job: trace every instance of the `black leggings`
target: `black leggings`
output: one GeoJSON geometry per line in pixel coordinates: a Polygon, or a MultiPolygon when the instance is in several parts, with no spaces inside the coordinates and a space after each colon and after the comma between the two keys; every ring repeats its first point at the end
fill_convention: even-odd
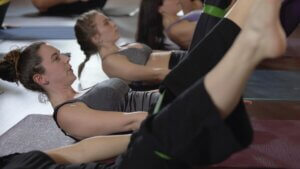
{"type": "Polygon", "coordinates": [[[187,52],[185,51],[177,50],[175,50],[171,52],[171,54],[168,67],[170,69],[172,69],[179,64],[182,59],[183,61],[183,59],[185,56],[187,52]]]}
{"type": "Polygon", "coordinates": [[[202,42],[196,45],[194,50],[190,52],[186,59],[171,72],[170,77],[173,77],[176,83],[169,86],[165,84],[165,90],[171,90],[175,88],[174,93],[178,94],[172,101],[172,103],[164,105],[160,112],[146,119],[138,132],[133,135],[127,152],[120,157],[120,168],[163,168],[163,166],[181,166],[177,164],[184,164],[189,166],[202,165],[207,165],[222,161],[227,158],[230,154],[247,146],[251,143],[252,137],[252,129],[242,101],[237,106],[230,116],[224,121],[220,118],[219,113],[216,109],[205,89],[202,78],[224,55],[240,31],[239,27],[229,20],[223,19],[211,33],[202,40],[202,42]],[[158,153],[167,156],[165,160],[158,153]],[[197,50],[201,51],[201,55],[198,55],[197,50]],[[174,70],[179,74],[173,74],[174,70]],[[176,82],[179,82],[179,86],[177,86],[176,82]]]}

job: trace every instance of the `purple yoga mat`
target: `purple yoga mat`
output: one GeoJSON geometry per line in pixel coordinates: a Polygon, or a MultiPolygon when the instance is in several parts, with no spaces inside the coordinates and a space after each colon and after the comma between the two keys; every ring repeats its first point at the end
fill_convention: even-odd
{"type": "Polygon", "coordinates": [[[300,131],[299,133],[300,125],[300,121],[288,120],[252,120],[254,131],[254,140],[252,145],[247,149],[241,152],[232,155],[229,159],[218,165],[219,167],[238,168],[300,168],[300,131]]]}

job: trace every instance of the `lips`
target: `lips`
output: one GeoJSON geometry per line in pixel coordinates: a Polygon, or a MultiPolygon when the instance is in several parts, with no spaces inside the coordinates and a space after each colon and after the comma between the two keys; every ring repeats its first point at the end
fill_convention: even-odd
{"type": "Polygon", "coordinates": [[[71,71],[72,73],[73,71],[73,70],[71,66],[68,68],[67,67],[67,72],[71,71]]]}

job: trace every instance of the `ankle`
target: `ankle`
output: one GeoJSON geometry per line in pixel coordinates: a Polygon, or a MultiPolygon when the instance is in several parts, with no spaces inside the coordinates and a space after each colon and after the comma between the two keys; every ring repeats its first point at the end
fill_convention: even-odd
{"type": "Polygon", "coordinates": [[[239,53],[239,59],[242,65],[243,64],[247,64],[255,66],[261,62],[264,58],[262,56],[261,58],[263,50],[262,52],[260,49],[260,42],[262,41],[262,37],[261,37],[259,32],[251,30],[243,30],[243,31],[239,36],[239,38],[238,42],[240,42],[234,45],[243,46],[239,48],[235,48],[238,50],[235,52],[239,53]]]}

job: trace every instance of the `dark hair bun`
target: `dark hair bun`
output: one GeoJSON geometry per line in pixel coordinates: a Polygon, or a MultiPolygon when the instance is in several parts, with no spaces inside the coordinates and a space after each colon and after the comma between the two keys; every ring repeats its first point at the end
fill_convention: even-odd
{"type": "Polygon", "coordinates": [[[7,81],[12,82],[17,82],[18,80],[18,74],[17,67],[18,63],[21,53],[20,49],[16,49],[11,51],[4,56],[4,60],[0,61],[0,78],[7,81]]]}

